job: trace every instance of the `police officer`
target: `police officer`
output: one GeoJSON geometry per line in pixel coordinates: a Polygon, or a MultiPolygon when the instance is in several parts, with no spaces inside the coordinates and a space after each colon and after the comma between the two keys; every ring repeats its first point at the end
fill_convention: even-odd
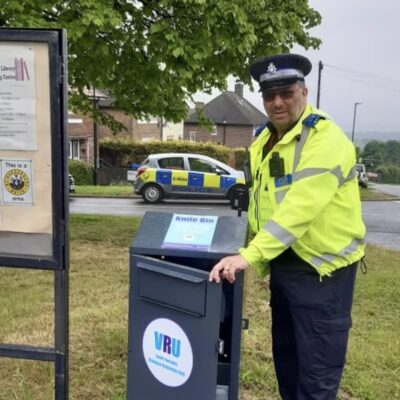
{"type": "Polygon", "coordinates": [[[344,133],[327,115],[307,104],[307,88],[303,79],[311,71],[311,63],[306,57],[293,54],[282,54],[262,59],[251,66],[251,75],[259,84],[269,122],[250,147],[251,186],[248,216],[250,229],[255,235],[245,248],[240,249],[238,255],[223,258],[210,272],[210,281],[235,280],[235,274],[251,265],[263,276],[270,270],[270,301],[272,317],[272,343],[275,368],[281,397],[285,400],[335,400],[344,366],[351,319],[351,311],[357,262],[364,256],[365,229],[362,219],[360,198],[355,166],[356,162],[355,148],[344,133]]]}

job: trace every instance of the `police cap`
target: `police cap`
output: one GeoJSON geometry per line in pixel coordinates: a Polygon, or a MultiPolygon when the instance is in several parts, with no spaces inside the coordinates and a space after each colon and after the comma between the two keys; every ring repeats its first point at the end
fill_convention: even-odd
{"type": "Polygon", "coordinates": [[[261,92],[267,89],[286,87],[295,83],[298,81],[304,81],[304,77],[310,73],[312,66],[311,62],[306,57],[295,54],[279,54],[274,56],[266,57],[257,61],[250,66],[250,72],[253,78],[259,83],[261,92]]]}

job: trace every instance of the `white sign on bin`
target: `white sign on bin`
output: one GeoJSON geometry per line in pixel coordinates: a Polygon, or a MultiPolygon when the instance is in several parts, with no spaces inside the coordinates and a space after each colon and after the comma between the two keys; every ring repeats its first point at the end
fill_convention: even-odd
{"type": "Polygon", "coordinates": [[[173,321],[165,318],[158,318],[150,323],[145,330],[143,337],[143,352],[146,364],[153,375],[158,381],[167,386],[172,387],[177,387],[183,385],[189,378],[191,374],[193,366],[193,354],[191,345],[187,336],[180,326],[173,321]]]}

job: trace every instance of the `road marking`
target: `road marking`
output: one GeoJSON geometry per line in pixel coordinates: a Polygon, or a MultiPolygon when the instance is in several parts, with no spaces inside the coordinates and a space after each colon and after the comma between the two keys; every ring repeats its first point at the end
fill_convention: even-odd
{"type": "Polygon", "coordinates": [[[372,213],[364,212],[363,215],[368,216],[384,216],[391,215],[393,214],[389,212],[387,213],[372,213]]]}

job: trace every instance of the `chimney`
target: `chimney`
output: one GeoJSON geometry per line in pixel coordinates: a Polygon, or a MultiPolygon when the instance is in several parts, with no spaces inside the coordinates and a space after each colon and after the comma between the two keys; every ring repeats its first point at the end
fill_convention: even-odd
{"type": "Polygon", "coordinates": [[[234,90],[236,95],[240,96],[239,97],[243,98],[243,84],[237,81],[235,84],[235,88],[234,90]]]}
{"type": "Polygon", "coordinates": [[[195,107],[196,111],[198,109],[203,109],[205,104],[205,103],[200,101],[196,101],[195,103],[195,107]]]}

